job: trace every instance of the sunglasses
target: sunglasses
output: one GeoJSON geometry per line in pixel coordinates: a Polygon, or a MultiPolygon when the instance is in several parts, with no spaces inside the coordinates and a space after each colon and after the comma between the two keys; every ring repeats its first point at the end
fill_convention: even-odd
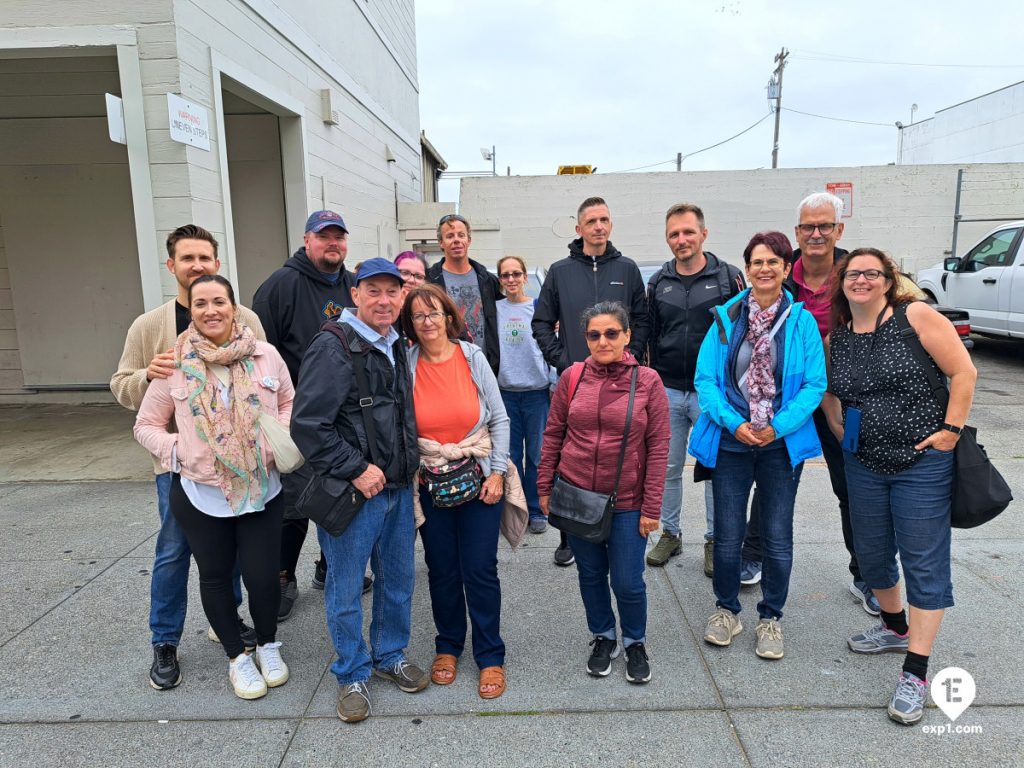
{"type": "Polygon", "coordinates": [[[519,279],[523,277],[525,273],[521,271],[511,271],[507,272],[504,272],[499,275],[500,279],[504,280],[513,279],[519,279]]]}
{"type": "Polygon", "coordinates": [[[603,332],[599,331],[587,331],[585,335],[588,341],[592,343],[598,343],[603,336],[610,341],[615,342],[624,331],[617,329],[608,329],[603,332]]]}

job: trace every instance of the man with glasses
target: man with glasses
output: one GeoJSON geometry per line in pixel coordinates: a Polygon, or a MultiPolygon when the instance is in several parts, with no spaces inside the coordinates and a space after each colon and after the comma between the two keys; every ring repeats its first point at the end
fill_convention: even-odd
{"type": "MultiPolygon", "coordinates": [[[[301,361],[307,347],[324,321],[339,316],[344,308],[354,306],[351,291],[354,283],[344,264],[348,251],[348,230],[341,215],[331,210],[319,210],[310,214],[305,226],[304,245],[264,282],[254,294],[253,308],[266,330],[267,340],[276,347],[285,361],[294,384],[298,386],[301,361]]],[[[281,594],[278,621],[283,622],[291,615],[297,596],[296,566],[308,529],[308,519],[295,517],[294,504],[308,478],[308,473],[301,471],[282,476],[286,518],[282,522],[280,573],[281,594]]],[[[312,579],[312,587],[323,590],[326,562],[321,552],[312,579]]]]}
{"type": "Polygon", "coordinates": [[[497,375],[499,368],[500,355],[495,302],[504,296],[499,280],[481,264],[469,258],[469,251],[472,240],[471,226],[465,218],[457,214],[447,214],[440,219],[437,229],[437,238],[443,254],[442,260],[432,266],[427,272],[427,281],[440,286],[453,300],[463,316],[473,343],[482,349],[493,371],[497,375]]]}
{"type": "MultiPolygon", "coordinates": [[[[600,302],[619,301],[629,310],[632,334],[629,349],[639,361],[644,361],[650,325],[644,282],[635,262],[621,254],[611,243],[612,222],[607,202],[598,196],[583,200],[578,209],[576,231],[579,237],[568,244],[569,256],[552,264],[545,278],[531,325],[533,335],[545,358],[560,374],[576,362],[584,361],[590,353],[580,322],[582,312],[600,302]]],[[[558,566],[569,566],[575,561],[564,532],[553,559],[558,566]]]]}
{"type": "MultiPolygon", "coordinates": [[[[791,274],[783,286],[815,316],[822,339],[830,330],[831,292],[833,286],[835,261],[848,252],[836,246],[843,234],[844,226],[842,221],[843,201],[826,191],[808,195],[798,206],[798,223],[794,230],[799,247],[794,252],[794,262],[791,274]]],[[[843,453],[839,443],[829,428],[824,414],[820,407],[812,414],[828,470],[833,491],[838,501],[845,546],[850,556],[849,569],[853,577],[849,590],[870,615],[879,616],[880,608],[876,598],[862,579],[853,544],[843,453]]],[[[760,578],[761,548],[760,544],[757,496],[755,492],[742,553],[741,582],[754,585],[760,578]]]]}

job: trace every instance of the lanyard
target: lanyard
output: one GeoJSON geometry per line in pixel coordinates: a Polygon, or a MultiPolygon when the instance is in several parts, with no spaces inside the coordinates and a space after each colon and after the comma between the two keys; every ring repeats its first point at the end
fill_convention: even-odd
{"type": "Polygon", "coordinates": [[[853,331],[853,322],[851,321],[849,328],[851,335],[850,355],[851,363],[851,371],[850,386],[854,401],[860,406],[860,395],[867,363],[871,360],[878,330],[889,307],[885,305],[877,317],[874,330],[871,334],[867,353],[859,360],[854,359],[852,339],[855,335],[853,331]]]}

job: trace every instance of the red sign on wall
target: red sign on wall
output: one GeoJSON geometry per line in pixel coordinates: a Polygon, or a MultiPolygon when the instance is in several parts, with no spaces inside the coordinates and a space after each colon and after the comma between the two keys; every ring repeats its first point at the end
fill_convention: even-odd
{"type": "Polygon", "coordinates": [[[852,217],[853,209],[853,186],[852,182],[833,182],[825,184],[828,192],[842,199],[844,205],[843,209],[842,218],[847,218],[852,217]]]}

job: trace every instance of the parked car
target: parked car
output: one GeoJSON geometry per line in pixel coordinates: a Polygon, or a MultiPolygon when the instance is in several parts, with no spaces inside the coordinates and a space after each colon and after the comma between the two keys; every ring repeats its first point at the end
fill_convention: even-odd
{"type": "MultiPolygon", "coordinates": [[[[547,271],[542,265],[537,267],[528,268],[528,279],[526,283],[524,291],[526,295],[535,300],[539,297],[541,288],[547,271]]],[[[495,267],[488,267],[488,271],[497,276],[497,271],[495,267]]]]}
{"type": "Polygon", "coordinates": [[[963,256],[946,258],[943,263],[919,271],[917,283],[934,303],[968,311],[973,332],[990,336],[1024,338],[1024,221],[1014,221],[995,228],[969,249],[963,256]]]}

